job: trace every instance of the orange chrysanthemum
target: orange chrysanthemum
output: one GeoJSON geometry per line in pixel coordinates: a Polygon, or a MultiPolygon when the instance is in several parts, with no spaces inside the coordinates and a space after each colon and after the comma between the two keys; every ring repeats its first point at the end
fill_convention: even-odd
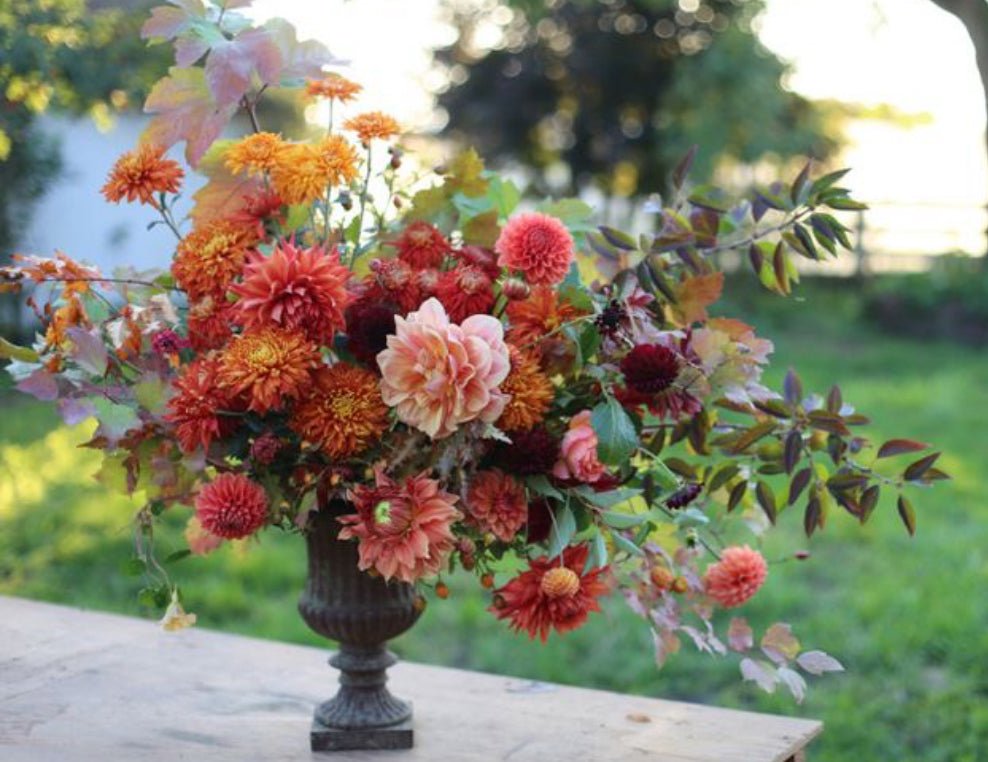
{"type": "Polygon", "coordinates": [[[388,425],[388,407],[383,403],[377,377],[369,370],[342,363],[320,369],[314,374],[312,385],[296,404],[290,426],[305,440],[318,445],[331,459],[343,459],[361,453],[377,441],[388,425]]]}
{"type": "Polygon", "coordinates": [[[356,177],[358,159],[355,148],[345,139],[337,135],[330,135],[315,144],[300,143],[286,145],[278,153],[271,171],[275,191],[286,204],[305,204],[324,197],[328,187],[347,184],[356,177]]]}
{"type": "Polygon", "coordinates": [[[708,567],[704,579],[704,585],[707,595],[725,608],[737,607],[747,601],[760,589],[768,574],[768,568],[765,560],[759,552],[746,545],[730,547],[724,550],[719,561],[708,567]]]}
{"type": "Polygon", "coordinates": [[[188,295],[191,300],[197,301],[209,296],[221,302],[224,298],[226,290],[235,277],[239,275],[250,250],[258,242],[257,231],[243,226],[238,226],[226,220],[217,220],[192,231],[179,242],[171,270],[176,282],[188,295]]]}
{"type": "Polygon", "coordinates": [[[108,201],[118,203],[125,198],[129,203],[138,200],[142,203],[158,208],[158,203],[154,198],[154,194],[167,193],[177,193],[184,175],[182,168],[176,161],[164,158],[164,149],[152,144],[143,144],[135,150],[123,154],[114,165],[101,192],[108,201]]]}
{"type": "Polygon", "coordinates": [[[249,175],[260,174],[271,170],[277,164],[279,152],[284,148],[285,144],[280,135],[267,132],[258,132],[245,137],[227,149],[224,159],[225,166],[234,174],[245,173],[249,175]]]}
{"type": "Polygon", "coordinates": [[[344,311],[352,299],[346,288],[351,272],[340,263],[336,249],[328,253],[321,247],[299,248],[288,242],[281,242],[268,257],[258,253],[251,256],[244,269],[242,283],[232,286],[230,290],[240,298],[232,309],[238,320],[250,330],[270,325],[278,325],[287,329],[300,331],[314,341],[324,344],[331,344],[335,331],[344,329],[344,311]]]}
{"type": "Polygon", "coordinates": [[[392,117],[379,111],[361,113],[344,122],[344,128],[356,133],[361,143],[368,143],[374,139],[386,140],[399,134],[401,130],[397,121],[392,117]]]}
{"type": "Polygon", "coordinates": [[[354,82],[338,74],[332,73],[319,80],[308,80],[306,88],[307,94],[312,97],[322,97],[346,103],[354,99],[363,89],[362,85],[354,82]]]}
{"type": "Polygon", "coordinates": [[[507,377],[500,387],[502,392],[512,396],[496,425],[507,432],[529,430],[543,421],[546,413],[554,397],[554,387],[535,359],[513,346],[509,345],[509,353],[511,360],[511,369],[507,377]]]}
{"type": "Polygon", "coordinates": [[[511,476],[497,469],[478,471],[470,482],[466,500],[466,507],[469,521],[482,531],[491,533],[504,542],[511,542],[528,520],[528,503],[523,485],[511,476]]]}
{"type": "Polygon", "coordinates": [[[269,327],[254,331],[250,331],[232,340],[220,357],[218,383],[236,394],[244,394],[248,401],[248,409],[260,413],[282,407],[286,399],[297,399],[310,384],[313,372],[318,365],[321,357],[317,346],[300,333],[273,327],[269,327]]]}
{"type": "Polygon", "coordinates": [[[566,547],[560,559],[541,558],[530,561],[530,568],[496,591],[492,612],[500,619],[509,619],[513,630],[527,632],[533,640],[537,635],[544,643],[552,629],[562,633],[578,628],[585,622],[590,612],[601,610],[596,599],[607,592],[607,585],[599,579],[606,567],[584,572],[589,551],[588,545],[566,547]]]}
{"type": "Polygon", "coordinates": [[[534,287],[527,299],[510,302],[506,309],[510,324],[508,335],[509,340],[516,345],[527,349],[539,343],[546,335],[554,332],[562,325],[574,319],[584,313],[571,304],[560,300],[556,291],[550,287],[542,285],[534,287]]]}
{"type": "Polygon", "coordinates": [[[175,426],[175,433],[182,451],[188,453],[200,447],[207,451],[213,440],[229,435],[236,427],[236,418],[222,414],[227,411],[236,410],[237,406],[233,394],[217,384],[218,363],[213,357],[204,356],[186,366],[173,383],[175,393],[168,402],[168,412],[164,418],[175,426]]]}

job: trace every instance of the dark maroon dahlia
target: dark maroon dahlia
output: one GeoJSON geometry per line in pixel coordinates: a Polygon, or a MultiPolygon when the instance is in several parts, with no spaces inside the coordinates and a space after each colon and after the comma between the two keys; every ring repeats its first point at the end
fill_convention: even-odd
{"type": "Polygon", "coordinates": [[[559,441],[541,426],[527,431],[511,432],[512,443],[500,443],[494,451],[494,459],[497,465],[510,474],[520,476],[546,474],[550,472],[559,456],[559,441]]]}
{"type": "Polygon", "coordinates": [[[672,386],[679,374],[681,363],[680,356],[673,350],[661,344],[642,344],[634,347],[621,361],[620,368],[629,387],[639,393],[651,395],[657,394],[672,386]]]}
{"type": "Polygon", "coordinates": [[[345,311],[346,331],[348,337],[347,348],[355,357],[368,365],[374,370],[378,370],[376,359],[377,354],[386,348],[387,336],[395,333],[395,316],[399,311],[397,306],[388,302],[380,302],[363,299],[355,302],[345,311]]]}
{"type": "Polygon", "coordinates": [[[615,299],[610,301],[604,309],[595,318],[594,323],[599,332],[603,336],[613,338],[620,330],[629,316],[627,310],[621,302],[615,299]]]}

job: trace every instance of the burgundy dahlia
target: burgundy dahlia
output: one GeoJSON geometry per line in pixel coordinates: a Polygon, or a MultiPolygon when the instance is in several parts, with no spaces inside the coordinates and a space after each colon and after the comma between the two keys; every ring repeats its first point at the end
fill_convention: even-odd
{"type": "Polygon", "coordinates": [[[649,395],[656,394],[670,388],[679,374],[681,363],[679,355],[673,350],[661,344],[642,344],[634,347],[621,361],[620,367],[627,384],[632,390],[649,395]]]}
{"type": "Polygon", "coordinates": [[[355,357],[377,371],[376,355],[386,348],[387,336],[395,332],[395,316],[399,310],[396,304],[361,299],[351,305],[345,312],[346,328],[348,339],[347,348],[355,357]]]}
{"type": "Polygon", "coordinates": [[[526,431],[511,432],[512,444],[500,444],[495,451],[494,456],[496,463],[508,473],[518,476],[548,474],[558,458],[560,442],[542,427],[536,427],[526,431]]]}

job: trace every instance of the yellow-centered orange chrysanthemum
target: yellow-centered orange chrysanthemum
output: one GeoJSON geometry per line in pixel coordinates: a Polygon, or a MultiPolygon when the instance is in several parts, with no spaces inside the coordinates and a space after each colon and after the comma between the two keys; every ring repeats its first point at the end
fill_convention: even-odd
{"type": "Polygon", "coordinates": [[[511,397],[496,425],[506,431],[517,431],[528,430],[543,421],[546,413],[554,397],[553,385],[536,360],[531,356],[509,345],[511,368],[507,377],[500,387],[501,391],[511,397]]]}
{"type": "Polygon", "coordinates": [[[260,174],[271,170],[276,165],[279,152],[284,149],[285,144],[279,135],[267,132],[258,132],[242,139],[233,145],[227,150],[224,158],[225,166],[234,174],[246,173],[250,175],[260,174]]]}
{"type": "Polygon", "coordinates": [[[378,441],[388,425],[388,409],[382,400],[378,378],[369,370],[342,363],[320,369],[314,375],[311,387],[295,406],[291,427],[305,440],[320,447],[331,459],[342,459],[361,453],[378,441]]]}
{"type": "Polygon", "coordinates": [[[185,291],[191,300],[196,301],[211,296],[218,300],[222,300],[229,285],[241,271],[249,251],[258,242],[256,229],[239,225],[223,220],[218,220],[195,229],[182,239],[178,245],[171,271],[179,287],[185,291]]]}
{"type": "Polygon", "coordinates": [[[356,177],[358,159],[355,148],[345,139],[337,135],[329,135],[315,144],[302,143],[285,145],[278,153],[271,172],[275,192],[286,204],[305,204],[324,197],[328,187],[347,184],[356,177]]]}
{"type": "Polygon", "coordinates": [[[360,113],[344,122],[344,128],[356,133],[361,143],[368,143],[373,139],[379,139],[386,140],[399,134],[401,130],[397,121],[392,117],[380,111],[360,113]]]}
{"type": "Polygon", "coordinates": [[[244,396],[249,410],[261,413],[282,407],[287,400],[298,398],[311,383],[312,374],[320,362],[321,356],[318,347],[299,332],[269,327],[254,331],[250,331],[232,340],[221,354],[217,379],[219,384],[235,394],[244,396]]]}
{"type": "Polygon", "coordinates": [[[124,199],[131,203],[136,200],[157,208],[158,203],[154,198],[154,194],[178,192],[184,173],[177,161],[164,158],[164,149],[152,144],[143,144],[136,149],[122,155],[114,165],[101,192],[107,200],[116,203],[124,199]]]}
{"type": "Polygon", "coordinates": [[[338,74],[330,74],[320,80],[309,80],[306,88],[308,96],[317,97],[322,97],[346,103],[354,99],[363,89],[362,85],[351,81],[338,74]]]}

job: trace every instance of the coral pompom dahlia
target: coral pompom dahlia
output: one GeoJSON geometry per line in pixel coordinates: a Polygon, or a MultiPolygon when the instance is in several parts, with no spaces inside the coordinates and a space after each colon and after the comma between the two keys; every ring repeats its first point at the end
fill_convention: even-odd
{"type": "Polygon", "coordinates": [[[503,542],[510,542],[527,521],[528,513],[528,503],[523,485],[511,476],[497,469],[479,471],[470,481],[466,503],[467,519],[483,532],[490,532],[503,542]]]}
{"type": "Polygon", "coordinates": [[[498,389],[510,370],[510,361],[500,322],[489,315],[473,315],[458,325],[451,323],[441,303],[431,297],[418,310],[404,318],[396,317],[396,334],[388,337],[388,346],[377,357],[382,376],[381,386],[384,403],[394,407],[400,420],[436,439],[450,435],[462,424],[476,420],[493,423],[501,414],[509,398],[498,389]]]}
{"type": "Polygon", "coordinates": [[[320,247],[301,249],[289,242],[281,242],[268,257],[256,252],[249,258],[243,272],[243,281],[231,287],[230,291],[239,297],[233,308],[236,319],[249,330],[274,325],[301,332],[317,343],[331,344],[336,330],[342,330],[345,324],[344,311],[351,299],[346,287],[351,272],[341,264],[336,251],[328,253],[320,247]]]}
{"type": "Polygon", "coordinates": [[[537,212],[515,215],[504,227],[495,245],[495,250],[499,255],[498,264],[524,274],[527,281],[533,284],[556,284],[562,281],[568,272],[574,255],[574,241],[563,223],[557,218],[537,212]]]}
{"type": "Polygon", "coordinates": [[[759,552],[745,545],[730,547],[722,552],[720,560],[708,567],[704,579],[704,585],[707,595],[721,605],[727,608],[739,606],[751,598],[764,583],[768,573],[767,563],[759,552]]]}
{"type": "Polygon", "coordinates": [[[268,501],[264,488],[241,473],[224,473],[202,488],[195,500],[196,515],[203,529],[214,535],[227,539],[238,539],[251,535],[265,524],[268,512],[268,501]]]}
{"type": "Polygon", "coordinates": [[[414,582],[424,576],[438,573],[456,544],[450,525],[462,517],[455,507],[457,497],[442,490],[439,482],[422,474],[396,482],[379,469],[376,473],[375,487],[359,485],[349,495],[358,513],[340,517],[339,521],[344,525],[339,534],[340,539],[359,539],[359,569],[364,570],[373,568],[387,580],[394,578],[407,582],[414,582]]]}
{"type": "Polygon", "coordinates": [[[118,203],[125,198],[129,202],[137,201],[158,208],[158,203],[154,196],[163,193],[177,193],[184,175],[183,171],[177,161],[164,158],[164,149],[152,144],[143,144],[133,151],[123,154],[114,165],[101,192],[108,201],[118,203]]]}
{"type": "Polygon", "coordinates": [[[218,376],[219,383],[234,393],[246,396],[249,411],[261,413],[282,407],[286,399],[297,399],[311,382],[311,376],[320,361],[319,348],[300,333],[274,327],[269,327],[255,331],[250,331],[232,340],[221,355],[218,376]]]}
{"type": "Polygon", "coordinates": [[[331,459],[343,459],[360,453],[378,441],[388,424],[388,409],[383,403],[376,375],[365,369],[343,363],[339,363],[330,367],[319,368],[313,376],[313,384],[295,404],[290,426],[306,441],[318,445],[331,459]]]}
{"type": "Polygon", "coordinates": [[[584,572],[589,551],[586,545],[568,547],[559,558],[551,560],[545,557],[532,560],[528,569],[497,590],[491,610],[499,619],[508,619],[513,630],[526,631],[532,640],[537,636],[545,643],[552,628],[561,633],[578,628],[585,622],[590,612],[600,611],[597,598],[608,591],[608,587],[600,578],[606,567],[584,572]]]}

